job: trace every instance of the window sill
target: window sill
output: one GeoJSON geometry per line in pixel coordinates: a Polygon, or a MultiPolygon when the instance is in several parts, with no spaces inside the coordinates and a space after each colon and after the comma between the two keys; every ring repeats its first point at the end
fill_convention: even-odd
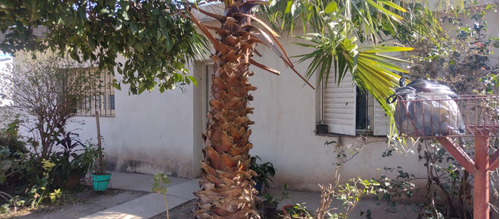
{"type": "Polygon", "coordinates": [[[349,135],[340,134],[334,133],[315,133],[316,136],[327,137],[353,137],[366,136],[379,137],[383,137],[381,136],[374,136],[372,131],[368,130],[359,130],[361,131],[357,131],[355,136],[349,135]]]}
{"type": "Polygon", "coordinates": [[[345,135],[333,133],[315,133],[316,136],[327,137],[338,137],[347,136],[349,135],[345,135]]]}
{"type": "MultiPolygon", "coordinates": [[[[91,118],[89,117],[95,118],[95,115],[76,115],[72,117],[78,117],[91,118]]],[[[99,118],[113,118],[116,116],[114,115],[99,115],[99,118]]]]}

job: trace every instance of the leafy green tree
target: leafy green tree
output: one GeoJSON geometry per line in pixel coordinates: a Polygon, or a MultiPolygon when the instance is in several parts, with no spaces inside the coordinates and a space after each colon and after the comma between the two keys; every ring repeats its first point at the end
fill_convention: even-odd
{"type": "Polygon", "coordinates": [[[113,73],[116,66],[118,73],[123,75],[123,83],[130,83],[130,92],[135,94],[158,87],[161,91],[174,88],[177,83],[190,83],[194,78],[188,74],[185,64],[194,58],[196,54],[201,54],[202,42],[202,37],[197,34],[190,20],[179,15],[183,13],[182,5],[173,1],[133,1],[123,0],[59,1],[55,0],[41,1],[26,1],[9,0],[0,2],[0,31],[5,35],[0,44],[0,50],[12,54],[16,51],[23,49],[32,50],[43,50],[48,48],[57,51],[61,54],[67,54],[77,61],[90,61],[97,62],[102,69],[107,68],[113,73]],[[118,63],[116,59],[120,53],[127,59],[124,63],[118,63]]]}
{"type": "MultiPolygon", "coordinates": [[[[201,218],[260,218],[255,206],[252,172],[249,168],[251,144],[249,140],[251,122],[247,116],[254,110],[246,106],[253,98],[249,93],[257,88],[249,84],[248,79],[254,73],[249,71],[249,66],[253,65],[276,74],[280,72],[252,60],[256,44],[262,44],[271,49],[294,71],[293,64],[277,40],[278,34],[253,14],[254,7],[269,2],[256,0],[224,0],[224,14],[212,14],[191,3],[183,2],[154,0],[150,1],[104,0],[80,1],[22,1],[8,0],[0,4],[0,29],[6,36],[0,43],[0,51],[13,52],[20,49],[41,50],[48,48],[70,56],[77,61],[96,61],[101,69],[117,67],[117,72],[123,75],[123,83],[130,83],[130,92],[138,93],[158,87],[161,92],[174,88],[176,84],[193,82],[184,65],[202,52],[204,40],[195,30],[193,24],[198,27],[216,51],[211,57],[214,63],[211,109],[208,116],[208,130],[204,135],[205,142],[201,191],[197,192],[200,208],[195,214],[201,218]],[[221,23],[221,27],[205,26],[190,11],[197,10],[206,15],[214,18],[221,23]],[[124,64],[116,62],[117,54],[122,54],[126,60],[124,64]],[[213,36],[209,30],[215,31],[220,37],[213,36]],[[252,21],[257,22],[260,26],[252,25],[252,21]]],[[[311,24],[313,34],[305,38],[311,43],[301,45],[313,48],[313,53],[304,55],[301,61],[313,59],[305,76],[310,77],[319,69],[319,80],[329,75],[330,67],[334,67],[335,80],[341,80],[349,70],[358,85],[372,93],[388,112],[392,108],[383,101],[397,84],[399,76],[389,70],[403,71],[398,67],[388,62],[396,59],[378,53],[404,51],[409,48],[387,47],[358,47],[357,33],[362,41],[368,40],[379,42],[382,23],[403,22],[398,14],[405,12],[398,4],[385,0],[364,0],[355,2],[349,1],[276,1],[271,6],[286,6],[277,11],[293,22],[300,18],[305,26],[311,24]]]]}
{"type": "MultiPolygon", "coordinates": [[[[411,28],[400,25],[398,29],[409,34],[401,35],[394,35],[395,39],[404,44],[415,48],[415,50],[405,54],[411,62],[411,78],[423,78],[445,84],[461,95],[494,95],[498,97],[498,32],[494,33],[490,29],[486,18],[498,17],[498,4],[489,4],[483,5],[476,2],[467,2],[464,8],[457,8],[433,12],[422,5],[416,4],[411,7],[416,21],[408,24],[411,28]],[[430,23],[433,28],[427,28],[430,23]]],[[[424,161],[424,165],[427,170],[426,201],[422,211],[422,217],[450,217],[471,218],[473,214],[472,197],[470,192],[474,189],[471,174],[464,169],[446,150],[441,144],[424,142],[417,147],[420,158],[424,161]],[[438,199],[447,200],[444,204],[437,202],[438,199]]],[[[498,108],[497,104],[490,104],[494,101],[477,100],[482,102],[480,108],[493,112],[498,108]]],[[[490,206],[498,206],[498,189],[492,189],[490,201],[490,206]]],[[[490,142],[490,153],[494,154],[499,137],[491,137],[490,142]]],[[[474,150],[474,144],[468,141],[463,146],[464,150],[471,154],[474,150]]],[[[466,112],[462,111],[463,116],[475,117],[470,111],[478,110],[476,105],[473,110],[465,107],[466,112]]],[[[491,180],[491,188],[498,188],[498,181],[491,180]]],[[[488,113],[492,121],[496,120],[497,113],[488,113]]],[[[492,170],[490,179],[498,178],[492,170]]]]}
{"type": "MultiPolygon", "coordinates": [[[[420,9],[423,11],[421,19],[429,22],[438,21],[432,26],[437,27],[435,31],[420,34],[421,37],[415,37],[407,39],[396,37],[400,42],[418,49],[405,54],[412,62],[411,69],[414,77],[419,78],[425,78],[438,81],[449,86],[459,94],[483,94],[498,95],[498,72],[499,68],[498,63],[493,61],[499,57],[497,53],[499,45],[498,32],[494,33],[489,30],[486,14],[493,15],[499,6],[494,4],[482,5],[471,4],[467,10],[456,10],[448,12],[442,12],[438,14],[431,13],[424,8],[420,9]],[[443,27],[446,26],[446,31],[443,27]]],[[[407,36],[419,36],[416,34],[410,34],[407,36]]]]}

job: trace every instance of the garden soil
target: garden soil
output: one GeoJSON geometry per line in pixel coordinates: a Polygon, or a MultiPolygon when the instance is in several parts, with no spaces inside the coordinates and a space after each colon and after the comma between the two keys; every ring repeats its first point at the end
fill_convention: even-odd
{"type": "Polygon", "coordinates": [[[35,210],[24,208],[20,209],[16,212],[8,215],[0,214],[0,218],[21,218],[26,219],[71,218],[78,218],[118,205],[140,197],[150,193],[146,192],[109,189],[103,192],[97,192],[89,187],[81,187],[79,191],[68,193],[63,193],[62,198],[57,201],[57,203],[46,206],[42,206],[35,210]]]}
{"type": "MultiPolygon", "coordinates": [[[[196,209],[196,199],[192,199],[194,200],[189,201],[170,210],[169,211],[169,218],[172,219],[186,219],[193,218],[195,207],[196,209]]],[[[166,215],[166,211],[162,213],[157,215],[151,218],[152,219],[163,219],[167,218],[166,215]]]]}

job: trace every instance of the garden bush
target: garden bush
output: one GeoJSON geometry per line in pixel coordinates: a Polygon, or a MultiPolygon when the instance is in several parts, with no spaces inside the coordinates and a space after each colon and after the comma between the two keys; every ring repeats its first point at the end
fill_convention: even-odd
{"type": "Polygon", "coordinates": [[[21,171],[20,167],[26,156],[28,152],[25,142],[20,139],[22,138],[18,135],[19,123],[20,123],[19,119],[16,119],[5,128],[0,130],[0,186],[4,183],[13,184],[15,180],[19,177],[21,171]]]}
{"type": "Polygon", "coordinates": [[[13,211],[22,206],[36,207],[43,203],[53,202],[62,196],[61,188],[68,189],[72,189],[79,184],[91,168],[93,162],[97,156],[97,148],[92,144],[83,144],[78,138],[77,134],[70,132],[64,132],[59,135],[55,144],[58,149],[51,153],[48,159],[43,158],[27,149],[27,144],[18,133],[20,123],[20,119],[16,119],[6,127],[0,130],[0,214],[4,214],[13,211]]]}
{"type": "Polygon", "coordinates": [[[65,133],[61,133],[56,145],[58,147],[63,150],[52,153],[49,160],[56,165],[51,169],[51,174],[54,179],[53,182],[53,186],[57,188],[64,187],[69,188],[73,188],[78,185],[83,178],[88,173],[92,166],[93,162],[97,156],[97,149],[93,144],[85,145],[78,138],[78,134],[70,132],[65,133]]]}
{"type": "Polygon", "coordinates": [[[4,206],[2,212],[7,212],[6,208],[22,205],[29,205],[34,208],[44,202],[53,201],[61,196],[61,189],[75,188],[89,170],[96,155],[95,146],[82,144],[76,133],[66,132],[65,128],[70,118],[74,116],[79,103],[86,93],[97,89],[95,85],[98,73],[89,72],[80,64],[72,62],[49,51],[43,52],[19,52],[15,54],[17,64],[6,71],[0,72],[0,78],[6,79],[11,86],[4,86],[12,89],[7,93],[12,93],[12,101],[8,108],[18,114],[15,121],[0,131],[0,185],[2,193],[0,206],[4,206]],[[25,134],[31,136],[25,140],[20,137],[18,132],[21,121],[25,134]]]}

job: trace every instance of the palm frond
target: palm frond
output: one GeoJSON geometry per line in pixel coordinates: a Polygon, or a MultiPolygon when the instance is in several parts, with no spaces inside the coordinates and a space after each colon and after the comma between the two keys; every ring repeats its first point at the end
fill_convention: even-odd
{"type": "Polygon", "coordinates": [[[393,72],[407,73],[407,70],[393,63],[395,61],[404,62],[404,60],[384,54],[389,53],[402,52],[412,50],[412,48],[404,47],[395,47],[371,46],[358,48],[355,37],[349,39],[344,37],[330,38],[323,35],[314,34],[313,37],[301,37],[311,43],[301,43],[298,45],[315,48],[311,53],[305,54],[298,56],[300,62],[311,60],[306,72],[306,78],[310,79],[313,75],[317,75],[318,85],[325,79],[324,85],[328,84],[328,79],[332,79],[338,83],[345,77],[348,69],[352,74],[356,84],[373,95],[384,109],[388,115],[392,115],[394,106],[386,103],[385,99],[394,93],[394,88],[398,86],[399,75],[393,72]]]}
{"type": "Polygon", "coordinates": [[[392,31],[395,32],[398,25],[404,25],[404,19],[402,15],[408,11],[405,8],[389,0],[371,0],[349,1],[305,0],[274,0],[268,8],[265,8],[263,15],[267,16],[275,28],[279,28],[283,31],[288,31],[293,34],[294,27],[301,23],[304,33],[311,31],[319,33],[326,33],[328,26],[337,26],[338,29],[343,29],[346,35],[350,35],[352,33],[356,34],[361,41],[369,38],[375,42],[380,41],[382,31],[388,31],[384,24],[388,24],[392,27],[392,31]]]}

